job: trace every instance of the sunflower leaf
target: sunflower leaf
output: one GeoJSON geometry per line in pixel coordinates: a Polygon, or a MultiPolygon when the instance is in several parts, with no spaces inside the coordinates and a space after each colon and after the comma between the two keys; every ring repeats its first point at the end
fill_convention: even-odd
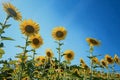
{"type": "Polygon", "coordinates": [[[58,44],[61,46],[65,44],[63,43],[58,44]]]}
{"type": "Polygon", "coordinates": [[[10,40],[14,41],[15,40],[9,37],[3,37],[2,35],[1,39],[4,40],[10,40]]]}
{"type": "Polygon", "coordinates": [[[0,29],[0,33],[4,33],[3,29],[0,29]]]}
{"type": "Polygon", "coordinates": [[[55,48],[58,50],[60,50],[60,48],[55,48]]]}
{"type": "Polygon", "coordinates": [[[2,55],[4,54],[0,54],[0,58],[2,58],[2,55]]]}
{"type": "Polygon", "coordinates": [[[0,49],[0,54],[4,54],[5,53],[3,49],[1,47],[0,49]]]}
{"type": "Polygon", "coordinates": [[[12,25],[10,24],[6,24],[8,25],[4,25],[3,28],[8,28],[12,25]]]}
{"type": "Polygon", "coordinates": [[[23,49],[25,48],[19,45],[16,45],[18,46],[14,46],[22,49],[23,49]]]}
{"type": "Polygon", "coordinates": [[[0,48],[3,47],[4,47],[4,43],[0,43],[0,48]]]}
{"type": "Polygon", "coordinates": [[[95,57],[96,56],[86,56],[90,59],[91,59],[95,57]]]}
{"type": "Polygon", "coordinates": [[[0,21],[0,25],[2,26],[3,25],[0,21]]]}

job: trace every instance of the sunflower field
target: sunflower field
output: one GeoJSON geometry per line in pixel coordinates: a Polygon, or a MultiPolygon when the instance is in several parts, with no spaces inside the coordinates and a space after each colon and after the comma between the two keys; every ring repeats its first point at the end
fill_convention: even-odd
{"type": "Polygon", "coordinates": [[[90,37],[86,38],[86,43],[88,43],[89,47],[89,54],[90,55],[86,56],[89,60],[89,63],[91,64],[86,64],[86,63],[83,58],[80,58],[79,63],[79,65],[72,65],[71,62],[75,57],[75,55],[74,51],[69,49],[62,52],[62,50],[61,50],[64,46],[63,40],[66,38],[68,33],[65,27],[61,26],[57,26],[52,29],[51,33],[53,40],[58,46],[56,49],[58,56],[55,56],[54,53],[51,48],[47,48],[45,51],[45,55],[47,56],[41,56],[43,55],[36,56],[37,52],[36,51],[44,44],[44,40],[41,35],[43,34],[39,34],[40,28],[39,24],[31,19],[23,20],[22,16],[18,9],[13,5],[10,3],[9,3],[5,2],[7,3],[2,3],[3,8],[6,13],[6,17],[4,22],[0,22],[0,80],[120,80],[120,73],[114,70],[115,65],[119,65],[120,67],[120,59],[118,55],[114,53],[114,57],[113,57],[108,54],[107,54],[100,60],[99,61],[98,56],[93,55],[93,54],[95,47],[102,45],[100,44],[102,43],[98,40],[90,37]],[[3,60],[2,58],[6,51],[4,49],[4,45],[5,45],[3,41],[6,40],[14,40],[10,37],[3,36],[4,32],[13,24],[9,24],[7,23],[11,17],[12,18],[19,24],[19,29],[21,30],[21,34],[23,34],[25,42],[24,44],[26,45],[22,46],[18,45],[15,47],[22,49],[22,52],[21,52],[14,57],[17,59],[13,60],[11,59],[7,60],[3,60]],[[28,54],[29,53],[33,54],[32,55],[32,56],[28,54]],[[30,47],[30,49],[27,48],[30,47]]]}

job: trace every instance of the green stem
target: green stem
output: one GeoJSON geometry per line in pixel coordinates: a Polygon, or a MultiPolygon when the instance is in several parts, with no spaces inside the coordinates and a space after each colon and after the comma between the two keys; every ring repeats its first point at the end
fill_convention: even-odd
{"type": "Polygon", "coordinates": [[[33,62],[35,57],[36,52],[35,48],[33,51],[33,62]]]}
{"type": "Polygon", "coordinates": [[[61,54],[60,49],[61,51],[60,44],[60,39],[58,43],[58,49],[59,47],[58,51],[59,57],[59,66],[60,66],[61,54]]]}
{"type": "MultiPolygon", "coordinates": [[[[58,42],[58,53],[59,57],[58,55],[59,60],[58,69],[60,69],[60,65],[61,57],[61,51],[60,51],[61,49],[60,44],[60,39],[58,42]]],[[[60,73],[58,73],[58,79],[60,79],[60,73]]]]}
{"type": "Polygon", "coordinates": [[[25,47],[23,53],[21,66],[20,78],[18,79],[22,80],[22,74],[24,70],[24,63],[26,51],[28,44],[28,36],[27,36],[25,44],[25,47]]]}
{"type": "Polygon", "coordinates": [[[109,80],[109,70],[108,68],[107,79],[108,80],[109,80]]]}
{"type": "Polygon", "coordinates": [[[24,55],[22,56],[26,56],[25,55],[27,51],[26,51],[28,44],[28,37],[27,35],[25,46],[24,51],[24,55]]]}
{"type": "MultiPolygon", "coordinates": [[[[0,39],[1,37],[3,32],[5,28],[4,26],[5,26],[7,22],[10,17],[11,16],[7,16],[2,26],[1,32],[0,35],[0,39]]],[[[1,42],[1,38],[0,40],[1,42]]]]}
{"type": "Polygon", "coordinates": [[[114,66],[115,66],[113,62],[112,67],[112,72],[113,70],[112,74],[114,80],[115,78],[115,73],[114,66]]]}
{"type": "Polygon", "coordinates": [[[94,47],[90,46],[90,58],[91,56],[90,61],[90,80],[92,80],[93,72],[92,68],[93,70],[93,64],[92,60],[93,54],[92,56],[93,52],[93,48],[94,47]]]}

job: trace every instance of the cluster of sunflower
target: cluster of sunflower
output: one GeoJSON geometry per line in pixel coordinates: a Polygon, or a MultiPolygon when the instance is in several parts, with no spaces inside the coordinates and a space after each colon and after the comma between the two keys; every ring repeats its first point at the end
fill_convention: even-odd
{"type": "MultiPolygon", "coordinates": [[[[12,38],[8,37],[4,37],[2,36],[5,31],[5,29],[11,26],[12,25],[7,24],[7,20],[8,22],[9,18],[12,18],[16,20],[20,23],[20,29],[22,33],[25,37],[24,36],[25,41],[25,45],[23,46],[19,45],[15,47],[20,48],[23,50],[23,51],[15,56],[18,59],[16,60],[11,60],[13,59],[5,60],[0,60],[0,64],[2,64],[0,68],[0,80],[88,80],[88,79],[92,80],[96,80],[96,79],[100,80],[115,79],[115,78],[118,79],[120,78],[120,74],[115,73],[115,72],[114,68],[115,64],[120,64],[120,60],[118,56],[116,54],[113,59],[111,56],[107,55],[106,54],[105,58],[99,61],[97,57],[93,55],[94,47],[100,45],[100,42],[97,40],[93,38],[88,38],[85,40],[89,43],[90,51],[89,49],[90,56],[87,57],[90,59],[90,65],[89,67],[81,57],[80,60],[80,65],[72,65],[70,64],[71,62],[74,58],[75,53],[71,50],[67,50],[63,52],[61,51],[62,47],[64,44],[62,41],[66,38],[67,32],[67,31],[64,27],[60,26],[53,28],[52,32],[52,36],[55,41],[56,44],[57,42],[58,48],[57,46],[56,50],[58,54],[58,57],[55,57],[53,52],[51,48],[47,48],[45,52],[46,56],[36,56],[37,52],[36,52],[43,44],[43,40],[40,34],[39,35],[40,25],[31,19],[26,20],[22,20],[22,17],[20,13],[17,8],[10,3],[3,3],[3,7],[5,11],[7,14],[7,16],[4,23],[0,23],[1,27],[0,32],[0,40],[14,40],[12,38]],[[104,69],[108,70],[107,72],[103,71],[104,69]],[[114,73],[110,73],[110,70],[114,71],[112,72],[114,73]],[[29,55],[31,53],[34,55],[29,55]],[[64,60],[61,58],[64,57],[64,60]]],[[[0,41],[0,58],[2,58],[2,55],[5,53],[3,49],[3,45],[2,41],[0,41]]]]}

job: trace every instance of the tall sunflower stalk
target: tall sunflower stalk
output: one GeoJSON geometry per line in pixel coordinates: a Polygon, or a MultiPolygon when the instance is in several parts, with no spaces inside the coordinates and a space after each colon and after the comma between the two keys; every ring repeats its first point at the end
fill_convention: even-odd
{"type": "Polygon", "coordinates": [[[23,54],[21,58],[22,62],[21,63],[21,68],[20,75],[18,79],[21,80],[22,80],[23,72],[25,68],[25,62],[24,64],[25,58],[26,53],[27,54],[28,40],[29,38],[28,35],[25,41],[25,46],[23,50],[23,54]]]}
{"type": "Polygon", "coordinates": [[[90,51],[89,49],[90,55],[90,80],[92,80],[93,72],[93,60],[92,62],[93,54],[93,48],[94,47],[90,46],[90,51]]]}
{"type": "Polygon", "coordinates": [[[57,49],[58,55],[59,67],[60,67],[61,55],[61,43],[59,39],[58,44],[58,48],[57,49]]]}
{"type": "MultiPolygon", "coordinates": [[[[7,18],[6,16],[5,20],[3,24],[1,22],[0,24],[2,27],[0,30],[0,43],[1,41],[2,39],[3,38],[7,40],[14,40],[11,38],[7,37],[2,37],[3,32],[4,34],[4,29],[10,27],[11,25],[10,24],[6,24],[8,20],[8,19],[13,18],[14,20],[21,21],[22,19],[22,18],[21,14],[15,6],[10,3],[3,3],[2,6],[3,4],[3,8],[6,13],[7,13],[7,18]]],[[[0,44],[2,47],[3,45],[3,43],[1,43],[0,44]]]]}
{"type": "Polygon", "coordinates": [[[0,47],[3,47],[3,43],[1,42],[2,38],[2,34],[4,33],[5,26],[7,22],[10,17],[8,14],[7,17],[6,16],[5,20],[3,24],[1,22],[1,26],[2,28],[0,30],[0,47]]]}
{"type": "MultiPolygon", "coordinates": [[[[65,39],[67,32],[65,28],[61,26],[59,26],[55,27],[52,31],[52,36],[56,41],[57,39],[56,43],[57,41],[58,47],[55,49],[57,49],[58,57],[58,62],[59,60],[58,65],[58,69],[60,69],[60,65],[61,57],[62,53],[61,55],[61,46],[64,44],[60,42],[60,41],[65,39]]],[[[60,74],[58,72],[58,79],[60,79],[59,76],[60,78],[60,74]]]]}
{"type": "Polygon", "coordinates": [[[92,80],[93,73],[93,69],[92,71],[93,67],[93,61],[92,63],[93,54],[94,46],[99,46],[100,44],[101,43],[97,40],[93,38],[86,38],[86,40],[89,44],[90,48],[89,50],[90,56],[89,55],[90,63],[90,80],[92,80]]]}
{"type": "Polygon", "coordinates": [[[105,56],[105,60],[106,60],[109,67],[107,68],[108,71],[107,76],[108,80],[109,80],[110,76],[109,77],[110,73],[109,66],[110,68],[110,66],[114,64],[114,60],[113,59],[110,55],[106,54],[105,56]]]}
{"type": "MultiPolygon", "coordinates": [[[[59,46],[55,49],[57,49],[58,57],[58,62],[59,60],[58,64],[58,68],[60,71],[60,67],[61,57],[62,53],[61,55],[61,48],[62,44],[59,39],[57,43],[58,45],[59,46]]],[[[58,79],[60,79],[60,73],[58,73],[58,79]]]]}
{"type": "MultiPolygon", "coordinates": [[[[36,34],[38,34],[39,31],[39,25],[35,22],[33,20],[29,19],[28,20],[24,20],[20,23],[20,29],[21,29],[22,34],[24,34],[27,38],[26,38],[25,46],[23,47],[23,56],[22,56],[22,63],[21,63],[21,67],[22,69],[21,70],[20,78],[19,78],[21,80],[22,79],[22,73],[23,73],[25,67],[25,64],[24,64],[24,58],[27,52],[28,52],[27,47],[30,45],[35,49],[40,47],[40,45],[41,44],[40,42],[39,39],[38,39],[39,35],[37,35],[37,37],[36,37],[36,34]],[[29,38],[31,39],[29,40],[29,38]],[[32,36],[32,37],[31,36],[32,36]],[[39,43],[40,43],[40,44],[39,43]]],[[[41,39],[41,38],[40,39],[41,39]]]]}

